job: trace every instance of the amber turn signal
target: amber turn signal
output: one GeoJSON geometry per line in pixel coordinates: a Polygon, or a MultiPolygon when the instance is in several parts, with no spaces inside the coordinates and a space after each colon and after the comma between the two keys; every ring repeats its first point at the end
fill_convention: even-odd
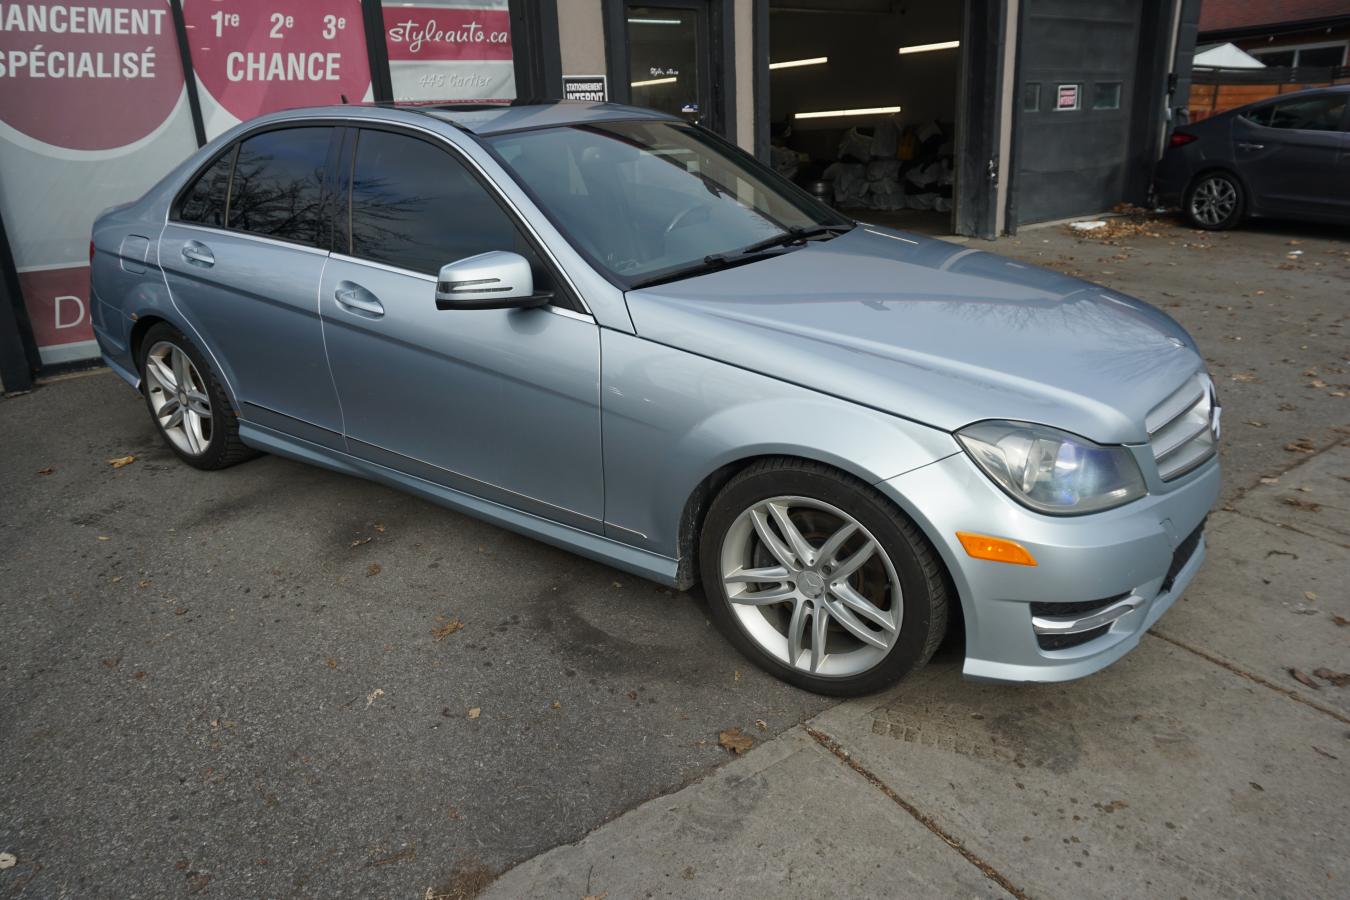
{"type": "Polygon", "coordinates": [[[1037,566],[1037,562],[1025,548],[1016,542],[1004,539],[966,532],[957,532],[957,536],[968,555],[973,558],[1024,566],[1037,566]]]}

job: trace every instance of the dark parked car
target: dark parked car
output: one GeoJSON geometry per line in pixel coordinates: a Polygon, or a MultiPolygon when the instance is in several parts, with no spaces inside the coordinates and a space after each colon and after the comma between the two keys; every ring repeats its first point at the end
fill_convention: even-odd
{"type": "Polygon", "coordinates": [[[1180,207],[1192,226],[1216,231],[1233,227],[1250,215],[1335,223],[1350,223],[1350,84],[1328,88],[1298,91],[1244,106],[1174,130],[1155,174],[1155,188],[1162,204],[1180,207]]]}

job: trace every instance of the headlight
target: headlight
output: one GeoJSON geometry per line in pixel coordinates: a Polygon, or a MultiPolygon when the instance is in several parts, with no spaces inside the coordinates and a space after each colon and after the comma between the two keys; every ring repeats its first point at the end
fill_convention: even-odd
{"type": "Polygon", "coordinates": [[[1052,514],[1082,514],[1116,507],[1145,495],[1146,489],[1141,472],[1130,451],[1123,447],[1098,445],[1085,439],[1046,426],[1006,421],[982,421],[963,428],[955,434],[967,452],[984,472],[1015,499],[1034,510],[1052,514]]]}

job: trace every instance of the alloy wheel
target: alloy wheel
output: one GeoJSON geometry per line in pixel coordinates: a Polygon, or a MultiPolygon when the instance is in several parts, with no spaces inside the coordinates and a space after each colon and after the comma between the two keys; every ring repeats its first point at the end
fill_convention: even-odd
{"type": "Polygon", "coordinates": [[[1235,210],[1238,202],[1237,190],[1227,178],[1216,176],[1211,176],[1200,183],[1192,193],[1191,204],[1191,214],[1199,221],[1206,225],[1215,226],[1227,220],[1235,210]]]}
{"type": "Polygon", "coordinates": [[[205,453],[213,435],[213,419],[206,382],[184,349],[168,341],[160,341],[153,345],[146,357],[145,372],[148,394],[155,417],[165,434],[182,452],[195,456],[205,453]]]}
{"type": "Polygon", "coordinates": [[[801,496],[780,496],[758,502],[741,513],[729,527],[721,545],[720,571],[726,595],[742,628],[761,649],[788,666],[819,677],[847,677],[863,673],[880,663],[894,646],[900,631],[903,606],[899,576],[883,547],[859,521],[833,505],[801,496]]]}

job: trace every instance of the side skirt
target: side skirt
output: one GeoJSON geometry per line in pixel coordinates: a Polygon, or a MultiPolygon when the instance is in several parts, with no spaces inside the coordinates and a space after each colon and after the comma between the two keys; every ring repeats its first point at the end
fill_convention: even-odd
{"type": "Polygon", "coordinates": [[[435,503],[664,585],[674,587],[677,582],[678,562],[673,559],[530,514],[316,444],[286,435],[268,427],[240,419],[239,436],[248,445],[260,450],[380,483],[417,495],[435,503]]]}

